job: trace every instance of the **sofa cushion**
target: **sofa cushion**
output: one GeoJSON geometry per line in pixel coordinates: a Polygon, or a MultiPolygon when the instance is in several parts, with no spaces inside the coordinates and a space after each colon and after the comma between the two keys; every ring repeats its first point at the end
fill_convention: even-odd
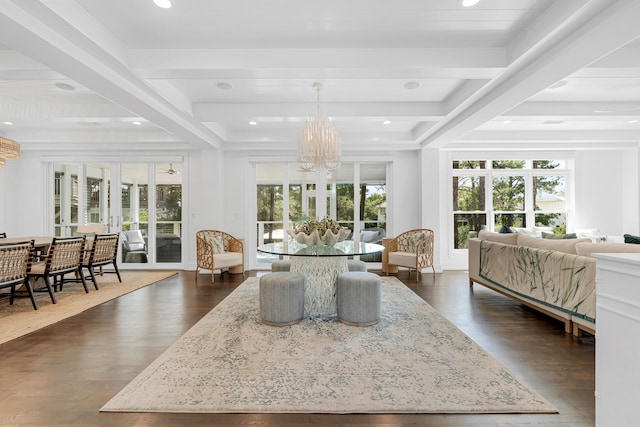
{"type": "Polygon", "coordinates": [[[576,233],[570,233],[564,234],[552,233],[542,232],[542,238],[549,239],[554,239],[558,240],[563,239],[576,239],[577,237],[576,233]]]}
{"type": "Polygon", "coordinates": [[[381,238],[381,234],[379,230],[375,230],[371,231],[367,230],[362,230],[360,233],[360,241],[366,243],[371,243],[379,241],[381,238]]]}
{"type": "Polygon", "coordinates": [[[481,230],[478,234],[478,238],[485,240],[514,245],[518,244],[517,243],[518,233],[498,233],[492,232],[485,230],[481,230]]]}
{"type": "Polygon", "coordinates": [[[603,243],[584,242],[576,244],[576,251],[578,255],[587,256],[591,256],[595,253],[640,253],[640,245],[636,245],[621,243],[603,243]]]}
{"type": "Polygon", "coordinates": [[[580,239],[545,239],[532,237],[520,234],[517,234],[517,244],[520,245],[535,248],[557,251],[572,254],[576,254],[576,244],[580,242],[591,242],[591,239],[586,238],[580,239]]]}

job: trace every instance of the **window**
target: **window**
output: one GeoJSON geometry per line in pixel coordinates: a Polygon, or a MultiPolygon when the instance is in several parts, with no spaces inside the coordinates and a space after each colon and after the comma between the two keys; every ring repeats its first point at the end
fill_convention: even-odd
{"type": "Polygon", "coordinates": [[[566,188],[571,171],[567,167],[567,160],[515,160],[453,160],[452,165],[452,212],[453,228],[451,233],[455,249],[467,249],[469,232],[476,232],[484,227],[493,231],[499,231],[504,227],[530,228],[535,227],[544,231],[562,233],[566,232],[569,207],[566,200],[566,188]]]}

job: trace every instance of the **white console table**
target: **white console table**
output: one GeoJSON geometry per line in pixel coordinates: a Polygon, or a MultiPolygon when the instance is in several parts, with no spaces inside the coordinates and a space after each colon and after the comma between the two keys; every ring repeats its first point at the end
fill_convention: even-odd
{"type": "Polygon", "coordinates": [[[640,426],[640,353],[640,254],[593,254],[597,259],[596,308],[596,427],[633,427],[640,426]]]}

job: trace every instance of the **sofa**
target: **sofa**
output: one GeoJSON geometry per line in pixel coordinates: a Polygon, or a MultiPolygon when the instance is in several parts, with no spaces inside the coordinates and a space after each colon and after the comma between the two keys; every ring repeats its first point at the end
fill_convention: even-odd
{"type": "Polygon", "coordinates": [[[477,283],[517,300],[530,307],[564,322],[566,332],[577,336],[584,332],[595,334],[595,307],[596,259],[590,255],[594,253],[640,252],[640,245],[619,243],[594,242],[589,238],[563,239],[545,239],[518,233],[499,233],[480,231],[478,237],[469,239],[469,279],[470,287],[477,283]]]}
{"type": "MultiPolygon", "coordinates": [[[[382,241],[386,234],[385,230],[382,228],[367,228],[360,231],[360,242],[365,243],[369,243],[382,244],[382,241]]],[[[381,262],[382,258],[381,253],[376,253],[374,254],[360,255],[360,260],[366,262],[381,262]]]]}

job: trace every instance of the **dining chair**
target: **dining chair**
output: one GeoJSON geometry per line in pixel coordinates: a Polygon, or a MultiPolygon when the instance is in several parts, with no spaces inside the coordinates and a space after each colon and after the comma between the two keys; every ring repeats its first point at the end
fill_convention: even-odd
{"type": "Polygon", "coordinates": [[[64,283],[64,276],[69,273],[75,273],[83,285],[86,293],[89,293],[82,269],[82,259],[86,243],[86,236],[79,237],[59,237],[53,238],[51,245],[44,261],[33,264],[30,271],[29,276],[34,279],[34,283],[39,278],[43,278],[46,288],[50,295],[53,304],[57,303],[52,289],[61,290],[64,283]]]}
{"type": "Polygon", "coordinates": [[[5,232],[1,232],[3,233],[0,233],[0,238],[6,238],[7,236],[5,232]]]}
{"type": "Polygon", "coordinates": [[[38,307],[30,281],[29,276],[34,249],[34,243],[32,239],[31,241],[26,241],[14,243],[0,243],[0,288],[11,288],[9,299],[12,306],[13,304],[16,292],[23,284],[27,289],[35,311],[38,307]]]}
{"type": "Polygon", "coordinates": [[[117,254],[119,239],[118,234],[98,234],[91,240],[91,248],[85,252],[82,263],[82,268],[87,269],[96,290],[99,289],[96,278],[96,268],[98,268],[101,276],[104,272],[102,267],[111,263],[116,271],[112,272],[116,274],[120,283],[122,280],[117,265],[117,254]]]}

